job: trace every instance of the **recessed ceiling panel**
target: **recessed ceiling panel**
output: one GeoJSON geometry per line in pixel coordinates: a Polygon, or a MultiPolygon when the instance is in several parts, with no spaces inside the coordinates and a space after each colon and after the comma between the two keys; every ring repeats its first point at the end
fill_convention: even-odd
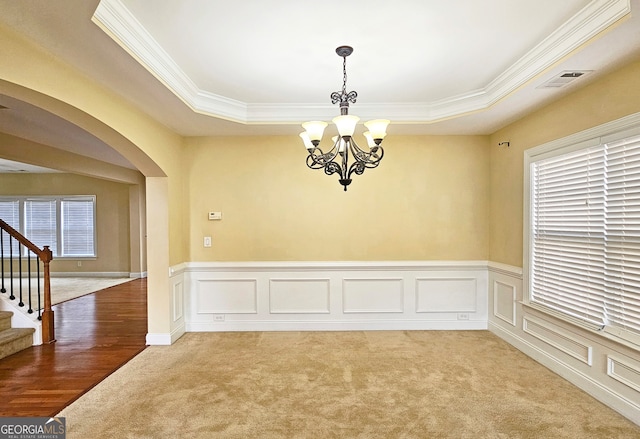
{"type": "Polygon", "coordinates": [[[354,53],[347,60],[347,88],[357,91],[366,115],[381,116],[373,113],[373,107],[382,108],[391,119],[408,122],[432,122],[488,108],[546,70],[630,12],[630,0],[538,0],[534,1],[488,0],[371,2],[362,0],[329,0],[316,5],[293,0],[256,1],[231,3],[211,0],[155,0],[152,7],[144,0],[102,0],[94,16],[96,22],[197,112],[243,123],[286,123],[327,115],[328,95],[342,86],[342,60],[333,50],[340,45],[354,46],[354,53]]]}

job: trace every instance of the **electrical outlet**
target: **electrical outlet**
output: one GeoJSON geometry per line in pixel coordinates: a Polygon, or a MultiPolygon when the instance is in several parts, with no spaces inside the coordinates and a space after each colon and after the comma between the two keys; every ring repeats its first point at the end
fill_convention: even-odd
{"type": "Polygon", "coordinates": [[[457,319],[460,320],[469,320],[469,314],[467,313],[458,313],[457,315],[457,319]]]}
{"type": "Polygon", "coordinates": [[[212,238],[209,236],[205,236],[204,239],[203,243],[204,247],[211,247],[212,245],[212,238]]]}
{"type": "Polygon", "coordinates": [[[223,314],[214,314],[214,321],[216,321],[220,322],[225,321],[225,315],[223,314]]]}

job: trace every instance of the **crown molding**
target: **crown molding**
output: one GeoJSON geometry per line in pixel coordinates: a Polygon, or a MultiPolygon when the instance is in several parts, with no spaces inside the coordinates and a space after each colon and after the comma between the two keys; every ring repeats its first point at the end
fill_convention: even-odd
{"type": "MultiPolygon", "coordinates": [[[[430,123],[486,109],[524,85],[631,12],[631,0],[594,0],[585,7],[492,81],[486,87],[433,102],[358,105],[358,114],[364,118],[377,118],[383,115],[397,123],[430,123]]],[[[335,114],[335,106],[315,103],[301,104],[273,103],[269,104],[246,103],[199,89],[129,11],[120,0],[101,0],[92,18],[93,22],[98,26],[195,112],[223,119],[246,124],[273,124],[296,123],[312,119],[331,119],[335,114]]]]}

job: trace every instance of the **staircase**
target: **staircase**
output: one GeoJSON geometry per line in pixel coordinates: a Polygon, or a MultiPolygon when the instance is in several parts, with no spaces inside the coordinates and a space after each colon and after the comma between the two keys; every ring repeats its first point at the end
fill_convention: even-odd
{"type": "Polygon", "coordinates": [[[6,311],[0,311],[0,359],[8,356],[32,346],[33,342],[33,334],[36,330],[32,328],[11,328],[11,318],[14,312],[6,311]]]}
{"type": "Polygon", "coordinates": [[[39,248],[0,218],[0,313],[2,320],[0,327],[0,358],[11,354],[13,348],[4,346],[19,346],[26,343],[25,339],[31,339],[29,346],[34,343],[38,344],[55,342],[54,315],[51,305],[50,272],[49,264],[53,258],[52,252],[48,246],[39,248]],[[11,321],[22,329],[12,328],[11,321]],[[35,328],[35,331],[23,330],[22,328],[35,328]],[[17,311],[15,317],[12,311],[17,311]],[[28,333],[27,337],[23,336],[28,333]]]}

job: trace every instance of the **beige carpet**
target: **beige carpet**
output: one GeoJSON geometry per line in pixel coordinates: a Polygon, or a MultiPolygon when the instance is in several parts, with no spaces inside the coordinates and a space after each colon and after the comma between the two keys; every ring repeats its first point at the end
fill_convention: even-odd
{"type": "Polygon", "coordinates": [[[52,304],[56,304],[79,297],[101,290],[134,280],[128,277],[124,278],[102,277],[51,277],[51,284],[52,304]]]}
{"type": "Polygon", "coordinates": [[[553,438],[640,438],[640,427],[616,413],[487,331],[373,331],[359,332],[188,333],[172,346],[151,346],[59,414],[67,418],[68,438],[457,438],[553,438]]]}
{"type": "MultiPolygon", "coordinates": [[[[51,295],[52,305],[60,303],[126,282],[134,280],[130,278],[100,277],[51,277],[51,295]]],[[[27,304],[29,288],[28,280],[26,278],[22,280],[23,301],[27,304]]],[[[32,297],[32,306],[37,308],[37,286],[34,282],[31,287],[32,297]]],[[[14,278],[12,284],[15,297],[19,297],[20,285],[19,279],[14,278]]],[[[10,291],[10,280],[7,274],[5,278],[5,290],[10,291]]],[[[43,290],[42,281],[40,279],[41,287],[41,291],[43,290]]],[[[5,293],[5,296],[9,297],[9,292],[5,293]]]]}

